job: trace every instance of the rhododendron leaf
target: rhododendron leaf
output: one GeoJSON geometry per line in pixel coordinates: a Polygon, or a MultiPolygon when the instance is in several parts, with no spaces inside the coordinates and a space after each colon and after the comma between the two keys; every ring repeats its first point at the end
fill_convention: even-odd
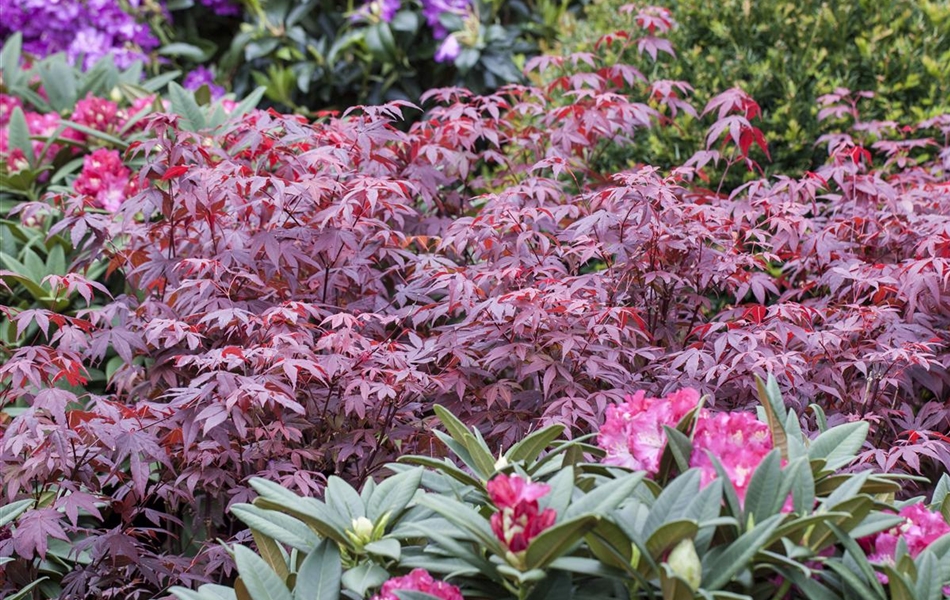
{"type": "Polygon", "coordinates": [[[487,448],[481,437],[469,433],[464,436],[464,445],[469,452],[474,464],[476,472],[484,479],[490,478],[495,472],[495,460],[487,448]]]}
{"type": "Polygon", "coordinates": [[[619,526],[608,519],[602,519],[592,531],[588,533],[585,539],[592,553],[602,562],[628,572],[633,568],[637,568],[636,564],[631,565],[633,554],[630,538],[619,526]]]}
{"type": "Polygon", "coordinates": [[[34,501],[28,498],[0,506],[0,527],[4,526],[13,521],[18,516],[32,506],[34,501]]]}
{"type": "Polygon", "coordinates": [[[780,453],[776,450],[772,450],[759,464],[752,476],[744,498],[744,506],[743,521],[748,521],[751,516],[755,522],[762,521],[765,517],[773,515],[780,509],[785,498],[782,494],[782,488],[788,473],[783,474],[780,464],[780,453]]]}
{"type": "Polygon", "coordinates": [[[808,533],[807,545],[816,552],[820,552],[834,542],[833,533],[830,526],[835,525],[844,531],[849,532],[866,518],[873,507],[873,500],[865,495],[848,499],[834,505],[828,512],[840,515],[816,524],[814,528],[808,533]]]}
{"type": "Polygon", "coordinates": [[[785,427],[785,422],[787,418],[785,406],[775,377],[770,373],[766,383],[759,376],[755,377],[760,403],[765,412],[772,437],[773,446],[780,450],[783,458],[788,459],[788,442],[785,427]]]}
{"type": "Polygon", "coordinates": [[[716,590],[726,585],[742,570],[748,567],[748,564],[759,550],[769,541],[773,532],[781,523],[785,515],[774,515],[757,524],[757,526],[743,534],[728,546],[715,548],[708,553],[704,559],[702,580],[706,589],[716,590]]]}
{"type": "Polygon", "coordinates": [[[439,597],[421,591],[409,590],[395,590],[393,593],[401,600],[440,600],[439,597]]]}
{"type": "Polygon", "coordinates": [[[27,76],[27,71],[20,68],[20,62],[22,51],[22,33],[18,31],[12,34],[9,38],[5,40],[3,45],[0,49],[0,69],[5,85],[11,88],[18,87],[21,79],[27,76]]]}
{"type": "MultiPolygon", "coordinates": [[[[448,535],[444,534],[435,527],[430,520],[423,524],[411,524],[407,527],[407,531],[418,537],[424,537],[437,544],[439,548],[481,574],[494,581],[500,582],[502,578],[497,573],[496,565],[487,560],[481,552],[473,551],[472,545],[466,541],[460,542],[448,535]]],[[[418,567],[435,570],[433,563],[434,557],[429,554],[422,554],[417,563],[410,554],[410,549],[403,552],[401,564],[407,567],[418,567]]],[[[455,566],[450,565],[447,572],[463,570],[455,566]]]]}
{"type": "Polygon", "coordinates": [[[816,422],[819,432],[824,432],[828,430],[827,418],[824,409],[820,405],[812,403],[808,408],[814,413],[816,422]]]}
{"type": "Polygon", "coordinates": [[[453,452],[460,461],[483,480],[488,478],[481,474],[476,461],[463,442],[459,442],[450,436],[438,430],[431,432],[453,452]]]}
{"type": "Polygon", "coordinates": [[[739,520],[742,514],[742,504],[728,473],[723,466],[717,457],[707,450],[710,459],[717,474],[717,478],[722,484],[722,490],[729,515],[739,520]]]}
{"type": "Polygon", "coordinates": [[[551,425],[533,433],[526,437],[509,448],[504,455],[510,462],[523,461],[526,465],[530,465],[554,440],[561,436],[565,428],[563,425],[551,425]]]}
{"type": "Polygon", "coordinates": [[[647,537],[669,520],[678,519],[686,519],[699,520],[698,510],[701,509],[695,503],[700,494],[700,484],[701,476],[699,470],[691,469],[671,481],[663,490],[650,508],[649,517],[645,523],[643,533],[647,537]]]}
{"type": "Polygon", "coordinates": [[[77,100],[76,81],[75,71],[65,60],[63,56],[53,56],[41,63],[36,70],[38,72],[51,107],[58,112],[73,108],[77,100]]]}
{"type": "Polygon", "coordinates": [[[391,521],[397,520],[418,490],[424,470],[417,468],[408,470],[385,479],[376,487],[366,504],[366,515],[373,523],[377,523],[382,516],[388,514],[391,521]]]}
{"type": "Polygon", "coordinates": [[[650,556],[658,562],[662,560],[665,553],[675,546],[684,539],[693,539],[698,532],[699,526],[697,522],[690,520],[675,520],[666,522],[651,534],[646,543],[647,550],[650,556]]]}
{"type": "Polygon", "coordinates": [[[401,546],[398,540],[391,538],[385,538],[368,543],[364,546],[365,550],[375,555],[389,558],[398,561],[401,554],[401,546]]]}
{"type": "Polygon", "coordinates": [[[34,165],[36,161],[30,136],[30,132],[23,110],[17,105],[10,114],[8,123],[6,124],[9,148],[19,149],[27,159],[30,165],[34,165]]]}
{"type": "Polygon", "coordinates": [[[553,477],[546,482],[550,487],[549,493],[539,499],[539,509],[552,508],[558,515],[564,515],[572,499],[573,493],[575,489],[575,480],[574,469],[570,467],[563,468],[553,477]]]}
{"type": "Polygon", "coordinates": [[[475,487],[481,487],[481,482],[467,473],[463,471],[446,459],[439,460],[429,457],[414,455],[399,457],[399,462],[410,462],[434,469],[456,480],[465,485],[469,485],[475,487]]]}
{"type": "Polygon", "coordinates": [[[296,576],[294,595],[294,600],[339,600],[342,576],[342,567],[340,553],[336,544],[330,540],[323,540],[307,556],[301,564],[296,576]]]}
{"type": "Polygon", "coordinates": [[[357,518],[366,516],[366,509],[358,492],[342,479],[336,476],[330,476],[324,495],[324,500],[328,507],[337,513],[341,521],[348,524],[357,518]]]}
{"type": "Polygon", "coordinates": [[[782,485],[782,498],[790,492],[793,498],[794,510],[801,515],[808,514],[813,511],[815,499],[815,486],[810,463],[806,457],[799,457],[791,462],[785,469],[782,485]]]}
{"type": "MultiPolygon", "coordinates": [[[[883,569],[888,579],[888,600],[922,600],[916,597],[913,583],[909,580],[908,576],[899,570],[889,565],[884,565],[883,569]]],[[[866,586],[863,588],[858,588],[862,593],[866,593],[866,586]]],[[[843,577],[850,584],[853,580],[843,577]]],[[[838,571],[840,575],[842,571],[838,571]]]]}
{"type": "Polygon", "coordinates": [[[470,434],[470,430],[450,411],[441,405],[435,403],[433,410],[443,426],[454,440],[463,445],[465,444],[465,436],[470,434]]]}
{"type": "Polygon", "coordinates": [[[280,542],[308,553],[321,541],[305,523],[289,515],[273,510],[264,510],[255,505],[245,504],[236,504],[230,508],[232,513],[248,526],[280,542]]]}
{"type": "Polygon", "coordinates": [[[266,562],[251,550],[241,545],[235,545],[234,550],[234,557],[238,572],[252,600],[293,600],[293,597],[281,578],[270,568],[266,562]]]}
{"type": "Polygon", "coordinates": [[[260,102],[263,97],[267,87],[259,86],[245,96],[243,100],[237,104],[230,114],[230,118],[237,119],[254,109],[260,102]]]}
{"type": "Polygon", "coordinates": [[[581,498],[572,502],[564,514],[564,518],[568,519],[585,514],[601,515],[608,514],[616,508],[625,500],[631,496],[644,477],[646,473],[639,472],[626,475],[612,481],[601,483],[581,498]]]}
{"type": "Polygon", "coordinates": [[[867,437],[869,429],[869,423],[864,420],[852,423],[846,423],[835,427],[819,435],[809,446],[808,455],[811,460],[819,459],[824,460],[824,470],[833,471],[853,461],[857,453],[862,447],[867,437]]]}
{"type": "Polygon", "coordinates": [[[844,548],[853,564],[856,565],[863,576],[865,581],[872,587],[879,597],[885,597],[885,593],[883,588],[876,576],[873,568],[868,561],[865,553],[857,542],[855,537],[849,532],[846,532],[832,524],[828,524],[829,528],[844,548]]]}
{"type": "Polygon", "coordinates": [[[686,581],[672,573],[671,569],[664,563],[659,571],[659,575],[663,600],[691,600],[695,597],[692,589],[686,581]]]}
{"type": "Polygon", "coordinates": [[[494,534],[486,519],[469,506],[448,498],[432,494],[426,494],[420,498],[419,503],[431,509],[459,528],[472,534],[484,546],[499,556],[504,556],[506,550],[494,534]]]}
{"type": "Polygon", "coordinates": [[[660,465],[657,477],[658,481],[665,481],[671,472],[674,464],[679,473],[685,473],[689,468],[689,462],[693,449],[692,443],[687,435],[680,430],[671,428],[664,424],[663,427],[667,442],[660,460],[660,465]]]}
{"type": "Polygon", "coordinates": [[[251,527],[250,530],[259,554],[282,580],[286,580],[289,574],[289,570],[287,566],[287,558],[286,554],[280,546],[270,537],[251,527]]]}
{"type": "Polygon", "coordinates": [[[202,110],[195,101],[193,95],[175,82],[170,82],[168,86],[168,95],[171,105],[171,110],[183,117],[182,125],[185,130],[192,131],[199,131],[206,128],[207,124],[202,110]]]}
{"type": "Polygon", "coordinates": [[[593,515],[585,515],[563,521],[545,530],[532,540],[529,544],[525,558],[525,563],[529,569],[541,569],[546,567],[554,560],[570,550],[583,538],[586,533],[595,527],[600,517],[593,515]]]}
{"type": "Polygon", "coordinates": [[[104,141],[118,148],[124,149],[128,147],[129,143],[119,138],[104,132],[64,118],[61,123],[66,125],[70,128],[90,136],[104,141]]]}
{"type": "Polygon", "coordinates": [[[351,569],[344,572],[341,579],[343,587],[354,592],[361,597],[366,596],[368,590],[379,587],[389,579],[389,574],[387,570],[371,562],[364,562],[351,569]]]}

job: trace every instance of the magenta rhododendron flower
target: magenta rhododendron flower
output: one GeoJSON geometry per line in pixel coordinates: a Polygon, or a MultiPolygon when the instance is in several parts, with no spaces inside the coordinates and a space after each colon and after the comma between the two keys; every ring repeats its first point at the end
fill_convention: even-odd
{"type": "Polygon", "coordinates": [[[385,582],[377,595],[372,600],[399,600],[396,591],[419,591],[433,596],[442,600],[464,600],[458,587],[440,580],[435,580],[426,570],[417,568],[405,576],[392,578],[385,582]]]}
{"type": "Polygon", "coordinates": [[[491,517],[490,523],[494,533],[514,553],[526,550],[532,539],[555,523],[556,512],[549,508],[541,512],[537,500],[549,492],[550,488],[547,484],[534,484],[518,475],[511,476],[500,474],[487,483],[487,487],[491,500],[500,510],[491,517]]]}
{"type": "Polygon", "coordinates": [[[702,414],[697,422],[693,443],[694,447],[690,462],[691,467],[701,468],[701,486],[707,485],[718,476],[709,453],[715,456],[723,466],[733,484],[740,499],[743,500],[753,473],[764,458],[772,449],[772,442],[768,425],[757,420],[753,414],[744,412],[726,412],[713,414],[702,414]]]}
{"type": "Polygon", "coordinates": [[[646,397],[643,390],[627,396],[624,403],[607,407],[605,424],[599,430],[598,445],[608,452],[603,463],[622,466],[655,474],[659,468],[659,463],[667,440],[662,426],[675,427],[684,416],[697,406],[700,396],[696,390],[685,388],[663,398],[646,397]]]}
{"type": "Polygon", "coordinates": [[[22,110],[22,103],[19,98],[5,94],[0,94],[0,126],[6,126],[9,122],[11,114],[15,108],[20,107],[22,110]]]}
{"type": "Polygon", "coordinates": [[[184,79],[182,85],[184,88],[192,91],[198,90],[202,85],[207,85],[211,94],[211,98],[215,100],[223,96],[226,92],[225,88],[215,83],[215,75],[213,71],[202,66],[198,66],[189,73],[184,79]]]}
{"type": "Polygon", "coordinates": [[[898,543],[902,537],[905,542],[910,556],[915,559],[922,551],[939,538],[950,533],[950,525],[944,519],[940,512],[929,510],[922,502],[902,508],[898,514],[905,519],[903,523],[886,531],[878,533],[872,540],[871,545],[874,551],[868,555],[869,561],[881,564],[893,564],[898,543]]]}
{"type": "Polygon", "coordinates": [[[131,172],[122,162],[120,155],[116,150],[100,149],[84,157],[82,171],[73,184],[74,189],[79,193],[94,197],[96,206],[112,212],[116,211],[128,196],[134,193],[135,183],[129,179],[131,172]]]}

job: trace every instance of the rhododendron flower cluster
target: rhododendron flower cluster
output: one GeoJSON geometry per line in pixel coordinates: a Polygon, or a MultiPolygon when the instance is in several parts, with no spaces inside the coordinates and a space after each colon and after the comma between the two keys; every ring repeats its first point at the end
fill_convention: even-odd
{"type": "Polygon", "coordinates": [[[40,58],[59,52],[65,52],[69,61],[87,70],[104,56],[111,55],[118,68],[128,68],[135,60],[146,60],[148,53],[158,47],[159,41],[146,24],[140,22],[135,16],[145,17],[148,10],[140,0],[130,0],[122,4],[116,0],[73,0],[54,2],[43,0],[0,0],[0,41],[4,42],[17,31],[22,33],[24,51],[40,58]]]}
{"type": "Polygon", "coordinates": [[[697,420],[690,466],[701,469],[701,485],[705,486],[718,477],[710,454],[718,459],[725,470],[734,486],[740,500],[743,500],[753,473],[764,458],[772,449],[772,441],[768,426],[757,419],[753,414],[744,412],[728,412],[708,414],[704,410],[697,420]]]}
{"type": "Polygon", "coordinates": [[[391,22],[395,15],[401,7],[401,0],[368,0],[350,15],[350,21],[359,22],[365,21],[370,22],[380,21],[388,23],[391,22]]]}
{"type": "Polygon", "coordinates": [[[493,514],[490,521],[492,530],[499,539],[504,542],[511,552],[517,553],[526,550],[532,539],[555,523],[556,513],[551,507],[540,511],[538,500],[550,491],[549,485],[532,483],[518,475],[510,475],[500,474],[488,482],[486,486],[491,500],[500,511],[493,514]]]}
{"type": "Polygon", "coordinates": [[[79,193],[94,197],[96,206],[112,212],[116,211],[125,199],[136,191],[134,180],[130,180],[130,171],[122,162],[120,155],[117,150],[100,149],[84,157],[82,171],[73,184],[74,189],[79,193]]]}
{"type": "Polygon", "coordinates": [[[186,89],[194,91],[198,89],[203,85],[208,85],[212,99],[216,100],[225,94],[225,89],[221,86],[216,84],[214,72],[202,66],[199,66],[192,70],[185,78],[182,85],[186,89]]]}
{"type": "MultiPolygon", "coordinates": [[[[656,474],[667,442],[663,426],[674,428],[692,410],[698,405],[700,396],[696,390],[685,388],[663,398],[646,397],[642,391],[627,396],[625,402],[607,407],[605,423],[599,429],[598,445],[608,453],[602,462],[656,474]]],[[[740,499],[744,499],[752,474],[764,458],[772,449],[772,442],[768,426],[749,413],[741,412],[714,413],[704,410],[697,413],[690,466],[701,469],[703,487],[718,476],[710,454],[718,459],[728,474],[740,499]]]]}
{"type": "Polygon", "coordinates": [[[435,580],[425,569],[417,568],[405,576],[392,578],[385,582],[377,595],[372,600],[400,600],[395,591],[416,591],[425,593],[441,600],[464,600],[458,587],[440,580],[435,580]]]}
{"type": "Polygon", "coordinates": [[[599,431],[598,444],[608,452],[604,464],[618,465],[655,474],[659,469],[660,458],[666,443],[666,437],[662,426],[675,427],[684,416],[697,406],[700,396],[696,390],[685,388],[661,399],[646,396],[643,390],[627,396],[625,402],[607,407],[605,422],[599,431]]]}
{"type": "Polygon", "coordinates": [[[922,503],[906,506],[899,511],[898,516],[905,518],[903,523],[886,531],[879,533],[872,538],[865,538],[873,551],[868,556],[869,561],[880,564],[893,564],[899,539],[903,539],[906,544],[908,553],[911,558],[915,558],[932,543],[941,537],[950,533],[950,525],[945,520],[940,512],[930,510],[922,503]]]}

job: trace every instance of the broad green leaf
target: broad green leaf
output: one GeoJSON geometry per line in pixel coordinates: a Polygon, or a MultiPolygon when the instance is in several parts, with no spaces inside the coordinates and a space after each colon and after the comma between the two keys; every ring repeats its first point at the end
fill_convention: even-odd
{"type": "Polygon", "coordinates": [[[230,512],[251,528],[255,529],[273,539],[305,552],[310,552],[321,541],[307,525],[296,518],[274,510],[265,510],[251,504],[237,504],[232,507],[230,512]]]}
{"type": "Polygon", "coordinates": [[[399,457],[399,462],[407,462],[421,465],[442,472],[463,484],[475,487],[480,487],[481,483],[477,479],[466,473],[447,460],[440,460],[428,457],[414,455],[399,457]]]}
{"type": "Polygon", "coordinates": [[[24,512],[32,505],[34,501],[28,498],[4,505],[0,507],[0,527],[1,527],[13,521],[18,516],[24,512]]]}
{"type": "Polygon", "coordinates": [[[7,125],[8,142],[10,149],[20,149],[31,165],[35,165],[36,159],[30,137],[29,129],[22,108],[18,106],[13,109],[10,115],[7,125]]]}
{"type": "Polygon", "coordinates": [[[772,437],[774,447],[779,449],[783,458],[788,459],[788,441],[785,428],[785,422],[787,417],[784,403],[775,377],[770,373],[766,382],[756,375],[755,379],[760,402],[766,414],[767,420],[772,437]]]}
{"type": "Polygon", "coordinates": [[[564,515],[566,520],[584,514],[591,514],[599,516],[609,513],[616,508],[633,493],[634,489],[638,486],[645,476],[645,472],[636,472],[599,485],[590,492],[572,503],[564,515]]]}
{"type": "Polygon", "coordinates": [[[45,582],[50,578],[43,576],[36,579],[19,590],[11,596],[4,597],[4,600],[29,600],[34,596],[33,589],[45,582]]]}
{"type": "Polygon", "coordinates": [[[274,539],[253,528],[250,529],[259,554],[276,574],[280,577],[282,581],[286,581],[289,574],[285,554],[274,540],[274,539]]]}
{"type": "Polygon", "coordinates": [[[272,570],[264,560],[251,550],[238,544],[234,549],[234,557],[238,572],[252,600],[293,600],[293,597],[281,578],[272,570]]]}
{"type": "Polygon", "coordinates": [[[785,515],[774,515],[761,522],[738,538],[723,551],[717,554],[713,559],[704,561],[703,576],[702,580],[706,589],[715,590],[721,588],[731,581],[740,571],[748,567],[751,560],[769,539],[773,532],[781,523],[785,515]]]}
{"type": "Polygon", "coordinates": [[[22,51],[22,36],[21,32],[16,32],[5,40],[0,51],[0,73],[5,84],[9,88],[19,87],[19,83],[22,78],[26,76],[25,72],[20,66],[20,62],[22,51]]]}
{"type": "Polygon", "coordinates": [[[390,521],[398,518],[408,505],[418,490],[422,476],[422,469],[415,468],[389,477],[376,486],[366,504],[366,515],[375,525],[383,515],[389,515],[390,521]]]}
{"type": "Polygon", "coordinates": [[[252,91],[231,111],[230,116],[232,118],[238,118],[254,109],[259,103],[263,97],[266,90],[266,87],[257,87],[252,91]]]}
{"type": "Polygon", "coordinates": [[[76,89],[77,83],[74,69],[66,63],[64,58],[60,55],[54,55],[38,65],[38,71],[51,106],[57,113],[68,109],[72,109],[78,99],[76,89]]]}
{"type": "Polygon", "coordinates": [[[398,561],[401,555],[401,546],[398,540],[391,538],[385,538],[368,543],[363,547],[366,551],[376,555],[386,557],[398,561]]]}
{"type": "Polygon", "coordinates": [[[484,546],[499,556],[503,556],[507,550],[495,536],[486,519],[472,508],[467,505],[448,498],[433,494],[426,494],[420,498],[419,503],[433,510],[441,515],[448,521],[472,535],[484,546]]]}
{"type": "Polygon", "coordinates": [[[342,578],[342,565],[339,550],[336,544],[329,540],[323,540],[304,560],[297,573],[294,594],[294,600],[339,600],[342,578]]]}
{"type": "Polygon", "coordinates": [[[69,128],[74,129],[94,138],[100,139],[119,148],[124,149],[128,147],[129,143],[119,138],[93,128],[88,127],[70,120],[65,119],[60,122],[70,127],[69,128]]]}
{"type": "Polygon", "coordinates": [[[820,459],[825,461],[825,471],[833,471],[852,462],[865,441],[869,430],[869,422],[859,421],[839,425],[820,434],[811,444],[808,450],[808,455],[811,460],[820,459]]]}
{"type": "Polygon", "coordinates": [[[365,562],[343,573],[341,580],[344,587],[349,590],[353,591],[361,597],[366,596],[369,589],[376,588],[380,586],[389,579],[389,573],[381,567],[373,563],[365,562]]]}
{"type": "Polygon", "coordinates": [[[583,538],[585,534],[596,526],[600,517],[593,515],[583,515],[557,524],[547,529],[532,540],[528,547],[525,560],[528,569],[542,569],[573,547],[583,538]]]}
{"type": "Polygon", "coordinates": [[[328,480],[324,498],[325,503],[332,509],[349,528],[352,521],[360,517],[366,516],[366,509],[359,494],[353,487],[337,476],[331,476],[328,480]]]}
{"type": "Polygon", "coordinates": [[[939,568],[937,560],[933,553],[925,550],[915,560],[917,572],[916,579],[916,600],[942,600],[943,597],[942,590],[943,585],[950,584],[950,575],[945,571],[941,572],[939,568]]]}
{"type": "Polygon", "coordinates": [[[184,117],[183,122],[184,128],[190,131],[199,131],[206,128],[206,121],[203,113],[191,94],[175,82],[168,83],[168,96],[171,103],[172,111],[184,117]]]}
{"type": "Polygon", "coordinates": [[[777,450],[773,450],[763,459],[751,477],[744,501],[744,507],[743,522],[748,522],[751,515],[753,522],[758,522],[778,512],[785,499],[781,496],[785,476],[780,467],[781,457],[777,450]]]}
{"type": "Polygon", "coordinates": [[[699,529],[698,525],[695,521],[685,520],[677,520],[667,522],[656,530],[648,539],[646,544],[648,552],[656,561],[660,561],[665,553],[671,549],[684,539],[691,539],[695,537],[699,529]]]}
{"type": "Polygon", "coordinates": [[[527,465],[531,463],[556,439],[561,436],[565,428],[563,425],[551,425],[531,434],[512,446],[504,455],[510,462],[523,461],[527,465]]]}
{"type": "Polygon", "coordinates": [[[662,595],[664,600],[693,600],[694,594],[692,589],[687,582],[674,574],[672,572],[668,566],[664,564],[659,572],[662,595]]]}

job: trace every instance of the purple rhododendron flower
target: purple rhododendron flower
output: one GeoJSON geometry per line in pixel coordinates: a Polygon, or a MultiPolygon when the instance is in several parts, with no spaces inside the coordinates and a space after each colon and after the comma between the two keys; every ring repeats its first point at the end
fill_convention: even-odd
{"type": "Polygon", "coordinates": [[[231,0],[201,0],[201,4],[219,16],[226,16],[231,17],[241,15],[241,7],[231,0]]]}
{"type": "Polygon", "coordinates": [[[145,10],[137,0],[126,3],[130,12],[126,12],[117,0],[0,0],[0,41],[5,41],[16,32],[22,33],[24,52],[41,58],[59,52],[65,52],[69,61],[75,65],[82,58],[81,68],[87,69],[104,56],[111,53],[118,68],[128,68],[134,61],[147,59],[147,53],[158,47],[159,42],[147,25],[137,20],[145,10]]]}
{"type": "Polygon", "coordinates": [[[377,595],[372,600],[399,600],[396,591],[419,591],[443,600],[464,600],[458,587],[443,581],[435,580],[425,569],[416,568],[405,576],[392,578],[385,582],[377,595]]]}
{"type": "Polygon", "coordinates": [[[434,55],[434,61],[441,63],[454,61],[459,55],[461,51],[461,47],[455,35],[450,35],[444,39],[444,40],[434,55]]]}
{"type": "Polygon", "coordinates": [[[366,0],[361,7],[352,13],[349,18],[351,21],[356,22],[366,21],[373,22],[377,20],[388,23],[392,20],[401,7],[401,0],[366,0]]]}
{"type": "Polygon", "coordinates": [[[212,99],[217,99],[225,94],[225,90],[222,86],[215,84],[214,76],[214,72],[200,65],[190,72],[184,79],[183,84],[183,88],[194,91],[198,89],[203,85],[208,85],[211,92],[212,99]]]}
{"type": "Polygon", "coordinates": [[[423,11],[422,12],[426,19],[428,26],[432,28],[435,39],[441,40],[447,36],[448,32],[440,21],[440,16],[446,13],[456,14],[462,16],[466,14],[472,5],[472,0],[422,0],[423,11]]]}

